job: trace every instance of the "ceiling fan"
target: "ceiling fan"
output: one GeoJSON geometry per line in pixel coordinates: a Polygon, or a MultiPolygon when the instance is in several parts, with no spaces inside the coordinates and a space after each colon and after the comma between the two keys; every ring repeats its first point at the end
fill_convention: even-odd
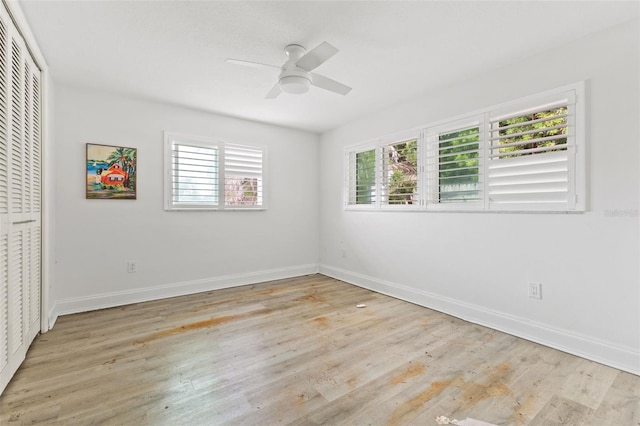
{"type": "Polygon", "coordinates": [[[249,61],[228,58],[225,62],[253,67],[279,69],[280,71],[278,81],[265,97],[268,99],[274,99],[283,91],[287,93],[298,94],[306,93],[311,85],[339,94],[344,95],[350,92],[351,88],[330,78],[311,72],[337,53],[338,49],[326,42],[325,41],[307,53],[303,46],[295,44],[285,46],[284,51],[288,58],[282,67],[249,61]]]}

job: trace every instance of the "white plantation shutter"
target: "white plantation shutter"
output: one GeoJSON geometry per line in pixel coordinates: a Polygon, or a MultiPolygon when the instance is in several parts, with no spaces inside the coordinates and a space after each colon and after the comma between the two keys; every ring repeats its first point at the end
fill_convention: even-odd
{"type": "Polygon", "coordinates": [[[437,210],[464,211],[578,212],[585,210],[585,116],[584,83],[578,83],[493,107],[420,129],[421,137],[416,138],[417,162],[404,160],[401,154],[418,130],[409,130],[399,137],[381,139],[367,146],[346,147],[345,188],[345,208],[437,210]]]}
{"type": "Polygon", "coordinates": [[[260,148],[229,144],[225,144],[224,149],[224,183],[225,205],[236,207],[258,207],[263,205],[263,161],[264,151],[260,148]]]}
{"type": "Polygon", "coordinates": [[[367,148],[359,151],[352,151],[347,153],[347,178],[348,182],[347,187],[348,192],[347,201],[348,206],[374,206],[378,200],[376,148],[367,148]]]}
{"type": "Polygon", "coordinates": [[[265,159],[265,150],[259,147],[228,144],[211,139],[165,132],[165,210],[174,210],[263,209],[265,205],[265,181],[264,177],[265,159]]]}
{"type": "Polygon", "coordinates": [[[0,393],[25,358],[28,347],[40,330],[41,304],[41,190],[42,132],[40,70],[32,58],[22,38],[4,8],[0,6],[0,322],[0,393]]]}
{"type": "Polygon", "coordinates": [[[219,195],[219,150],[217,146],[208,146],[188,141],[173,141],[170,146],[171,166],[170,178],[171,192],[171,205],[192,208],[217,206],[219,195]]]}
{"type": "Polygon", "coordinates": [[[419,207],[420,203],[418,168],[418,137],[405,140],[384,145],[381,148],[381,166],[382,170],[381,197],[381,202],[386,206],[411,206],[419,207]]]}
{"type": "Polygon", "coordinates": [[[482,208],[484,195],[483,186],[484,146],[484,127],[481,116],[427,129],[427,143],[426,168],[428,196],[426,200],[428,208],[441,208],[445,209],[458,208],[482,208]]]}
{"type": "Polygon", "coordinates": [[[514,209],[555,211],[573,210],[575,206],[575,155],[576,149],[575,126],[575,98],[570,92],[566,97],[557,101],[506,115],[493,115],[490,120],[490,148],[488,166],[488,201],[490,209],[505,210],[514,209]]]}

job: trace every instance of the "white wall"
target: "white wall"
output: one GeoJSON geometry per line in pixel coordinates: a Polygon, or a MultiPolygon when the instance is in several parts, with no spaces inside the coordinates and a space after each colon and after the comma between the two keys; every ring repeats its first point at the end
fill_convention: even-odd
{"type": "Polygon", "coordinates": [[[318,248],[318,135],[166,105],[57,85],[55,102],[56,122],[56,202],[55,215],[57,236],[55,290],[57,313],[61,314],[204,290],[317,272],[318,248]],[[268,207],[266,211],[168,212],[163,209],[163,130],[217,138],[228,141],[266,146],[268,153],[268,207]],[[133,147],[138,148],[138,200],[85,200],[85,143],[92,143],[133,147]],[[138,273],[127,273],[126,264],[129,259],[138,262],[138,273]]]}
{"type": "Polygon", "coordinates": [[[638,217],[639,163],[639,28],[636,20],[493,71],[425,94],[414,101],[398,105],[322,135],[320,144],[321,212],[321,272],[515,334],[640,374],[639,221],[638,217]],[[588,213],[576,214],[414,213],[344,211],[343,206],[343,154],[345,146],[583,80],[587,81],[588,213]],[[542,282],[543,300],[528,299],[526,281],[542,282]]]}

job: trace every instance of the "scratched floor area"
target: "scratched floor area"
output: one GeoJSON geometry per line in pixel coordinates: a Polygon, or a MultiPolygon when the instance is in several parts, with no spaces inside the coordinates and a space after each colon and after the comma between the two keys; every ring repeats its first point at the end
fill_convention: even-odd
{"type": "Polygon", "coordinates": [[[437,416],[461,419],[469,417],[498,425],[640,425],[640,377],[635,376],[418,306],[319,275],[308,276],[61,317],[52,331],[37,338],[18,373],[0,398],[0,424],[141,425],[435,425],[437,416]]]}

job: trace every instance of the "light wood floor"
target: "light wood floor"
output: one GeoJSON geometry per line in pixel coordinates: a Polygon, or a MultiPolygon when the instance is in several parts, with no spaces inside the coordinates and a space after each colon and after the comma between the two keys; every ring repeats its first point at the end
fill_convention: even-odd
{"type": "Polygon", "coordinates": [[[37,337],[25,362],[0,398],[0,425],[46,424],[175,425],[320,425],[435,425],[437,415],[460,419],[469,417],[500,425],[640,425],[640,377],[623,372],[320,275],[316,275],[60,317],[52,332],[37,337]],[[363,302],[367,308],[354,307],[363,302]]]}

